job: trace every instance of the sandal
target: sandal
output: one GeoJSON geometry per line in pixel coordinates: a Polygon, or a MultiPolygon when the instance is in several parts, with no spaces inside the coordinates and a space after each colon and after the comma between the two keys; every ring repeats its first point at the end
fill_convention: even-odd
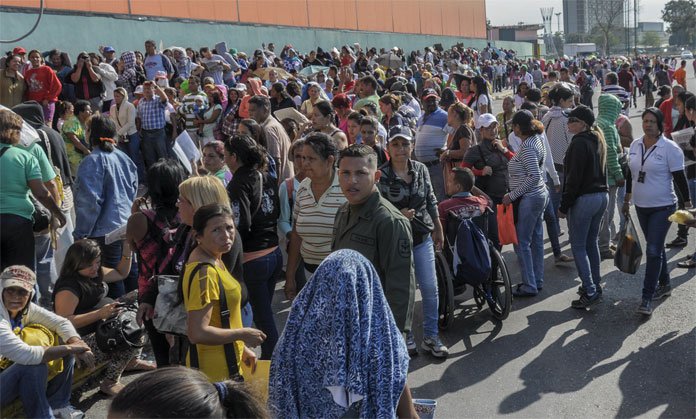
{"type": "Polygon", "coordinates": [[[149,361],[142,360],[134,357],[126,367],[124,371],[126,372],[143,371],[151,371],[157,369],[156,363],[149,361]]]}
{"type": "Polygon", "coordinates": [[[533,297],[537,295],[537,293],[530,292],[526,291],[522,291],[521,288],[524,284],[517,284],[515,289],[512,293],[513,296],[520,297],[533,297]]]}
{"type": "Polygon", "coordinates": [[[123,383],[118,382],[114,382],[110,380],[105,380],[100,386],[100,391],[110,397],[114,397],[125,387],[123,383]]]}
{"type": "Polygon", "coordinates": [[[678,267],[687,269],[694,268],[696,267],[696,260],[695,260],[692,258],[679,262],[677,264],[678,267]]]}

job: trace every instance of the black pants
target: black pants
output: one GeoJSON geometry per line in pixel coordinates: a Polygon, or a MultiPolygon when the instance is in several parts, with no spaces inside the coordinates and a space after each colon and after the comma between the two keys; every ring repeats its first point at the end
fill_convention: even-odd
{"type": "Polygon", "coordinates": [[[0,270],[4,270],[6,267],[14,265],[23,265],[35,271],[35,241],[33,233],[33,221],[29,219],[13,214],[0,214],[0,270]]]}
{"type": "Polygon", "coordinates": [[[154,326],[151,320],[145,320],[144,323],[152,348],[158,368],[165,367],[171,365],[170,360],[170,347],[165,335],[159,332],[154,326]]]}

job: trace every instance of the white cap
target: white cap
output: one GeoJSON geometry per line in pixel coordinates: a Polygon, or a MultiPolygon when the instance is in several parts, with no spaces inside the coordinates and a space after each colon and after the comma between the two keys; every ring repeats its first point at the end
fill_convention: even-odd
{"type": "Polygon", "coordinates": [[[475,124],[476,129],[479,129],[483,127],[488,128],[492,123],[496,123],[498,122],[496,118],[496,117],[489,113],[487,113],[479,116],[475,124]]]}

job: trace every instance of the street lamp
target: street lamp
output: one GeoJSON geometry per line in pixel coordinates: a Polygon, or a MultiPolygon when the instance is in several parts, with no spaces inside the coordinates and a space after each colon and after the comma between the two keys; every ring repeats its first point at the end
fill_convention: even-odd
{"type": "Polygon", "coordinates": [[[560,15],[563,13],[561,12],[560,12],[555,13],[555,14],[557,18],[557,24],[558,30],[556,31],[560,33],[560,15]]]}

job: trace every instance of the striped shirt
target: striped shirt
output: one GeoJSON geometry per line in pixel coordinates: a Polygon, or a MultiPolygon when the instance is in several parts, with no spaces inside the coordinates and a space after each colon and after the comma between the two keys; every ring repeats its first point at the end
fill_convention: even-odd
{"type": "Polygon", "coordinates": [[[557,106],[554,106],[543,116],[542,121],[549,145],[551,149],[551,154],[554,162],[562,165],[565,157],[566,151],[570,143],[573,136],[568,130],[567,124],[568,120],[567,116],[563,114],[564,110],[557,106]]]}
{"type": "Polygon", "coordinates": [[[415,154],[418,161],[426,163],[439,159],[435,151],[443,148],[446,144],[448,133],[445,129],[447,125],[447,112],[439,108],[434,112],[428,115],[422,114],[418,122],[418,126],[415,137],[415,154]]]}
{"type": "Polygon", "coordinates": [[[183,98],[180,106],[178,112],[183,118],[186,131],[196,131],[197,127],[195,123],[196,116],[201,114],[196,112],[196,102],[198,99],[206,110],[208,101],[205,93],[199,90],[198,92],[188,94],[183,98]]]}
{"type": "Polygon", "coordinates": [[[166,124],[165,110],[167,106],[168,102],[166,101],[163,102],[159,96],[155,96],[149,100],[143,97],[138,104],[138,116],[141,121],[141,128],[145,130],[152,130],[163,129],[166,124]]]}
{"type": "Polygon", "coordinates": [[[296,192],[296,198],[293,210],[293,225],[302,240],[300,252],[305,264],[319,265],[331,252],[331,247],[333,239],[333,229],[335,217],[339,208],[347,201],[338,183],[338,175],[334,171],[334,177],[331,185],[316,202],[311,187],[311,179],[305,178],[300,184],[296,192]]]}
{"type": "Polygon", "coordinates": [[[546,188],[544,182],[543,169],[545,157],[545,148],[542,140],[539,135],[533,135],[526,139],[523,143],[518,153],[509,161],[508,168],[509,184],[510,190],[509,195],[510,199],[514,201],[525,195],[535,195],[544,192],[546,188]]]}
{"type": "Polygon", "coordinates": [[[602,93],[611,94],[617,97],[624,105],[629,102],[630,98],[630,94],[622,87],[618,85],[612,85],[606,84],[602,89],[602,93]]]}

